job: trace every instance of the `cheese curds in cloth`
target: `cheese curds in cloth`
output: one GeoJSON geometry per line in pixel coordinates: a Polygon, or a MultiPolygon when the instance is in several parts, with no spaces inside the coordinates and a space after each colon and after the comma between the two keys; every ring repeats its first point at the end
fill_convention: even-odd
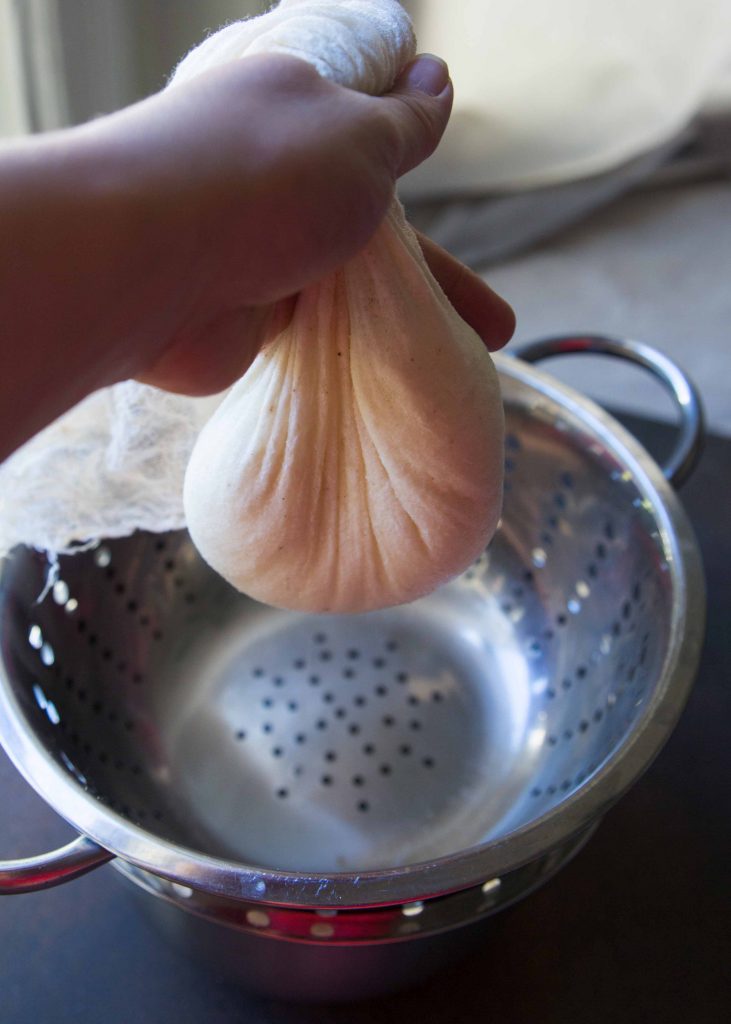
{"type": "MultiPolygon", "coordinates": [[[[427,593],[462,570],[482,551],[494,531],[501,504],[502,414],[496,373],[484,344],[452,308],[432,276],[396,201],[368,246],[341,269],[300,293],[290,325],[270,340],[200,432],[185,475],[184,506],[191,537],[206,561],[238,588],[266,603],[310,611],[360,612],[409,601],[427,593]]],[[[288,0],[272,14],[239,29],[231,26],[191,55],[177,73],[196,72],[221,56],[275,49],[311,59],[320,72],[344,84],[373,93],[388,89],[415,46],[404,11],[395,3],[316,3],[288,0]]]]}

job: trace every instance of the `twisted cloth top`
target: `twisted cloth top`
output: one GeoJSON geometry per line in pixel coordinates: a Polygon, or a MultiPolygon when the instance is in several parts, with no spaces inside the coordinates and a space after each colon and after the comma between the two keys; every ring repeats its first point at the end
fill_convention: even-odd
{"type": "Polygon", "coordinates": [[[389,90],[401,69],[415,55],[416,43],[410,20],[401,5],[393,0],[282,0],[275,9],[257,18],[231,24],[212,35],[188,54],[177,67],[170,84],[189,80],[207,69],[230,60],[261,53],[280,53],[300,58],[312,64],[322,76],[352,89],[376,96],[389,90]]]}

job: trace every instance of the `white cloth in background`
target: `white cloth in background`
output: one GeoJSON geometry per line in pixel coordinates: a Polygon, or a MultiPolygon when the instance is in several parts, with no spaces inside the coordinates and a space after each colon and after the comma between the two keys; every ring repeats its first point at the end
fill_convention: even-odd
{"type": "Polygon", "coordinates": [[[457,5],[438,0],[406,0],[405,5],[415,18],[419,50],[431,50],[448,60],[455,85],[455,109],[445,136],[434,157],[402,179],[400,193],[407,202],[428,197],[526,189],[577,179],[603,172],[662,145],[682,131],[708,100],[731,106],[731,89],[718,87],[731,62],[731,0],[461,0],[457,5]]]}

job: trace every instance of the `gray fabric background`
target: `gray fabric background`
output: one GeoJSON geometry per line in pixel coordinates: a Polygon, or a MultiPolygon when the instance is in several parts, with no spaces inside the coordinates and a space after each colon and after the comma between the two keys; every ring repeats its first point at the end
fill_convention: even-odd
{"type": "MultiPolygon", "coordinates": [[[[509,351],[534,338],[569,332],[609,333],[645,341],[665,352],[686,370],[702,391],[711,430],[731,435],[731,118],[726,117],[700,122],[673,145],[640,158],[609,174],[563,186],[510,196],[468,198],[447,204],[432,203],[408,209],[411,221],[474,268],[513,304],[519,324],[509,351]]],[[[671,420],[675,410],[659,386],[644,373],[601,358],[577,358],[550,363],[550,372],[611,407],[671,420]]]]}

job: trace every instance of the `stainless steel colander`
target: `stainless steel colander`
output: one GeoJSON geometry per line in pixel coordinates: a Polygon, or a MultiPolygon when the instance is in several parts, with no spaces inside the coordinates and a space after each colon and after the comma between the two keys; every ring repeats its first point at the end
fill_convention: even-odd
{"type": "MultiPolygon", "coordinates": [[[[27,891],[67,879],[111,858],[133,888],[159,898],[144,901],[166,929],[232,963],[250,984],[289,995],[349,996],[409,981],[456,946],[443,933],[460,925],[463,932],[548,878],[585,840],[608,806],[637,778],[666,740],[684,704],[697,663],[703,630],[703,584],[697,547],[674,491],[648,455],[609,415],[521,361],[498,359],[507,419],[505,508],[501,525],[490,547],[462,577],[412,605],[359,616],[308,616],[266,608],[235,592],[200,560],[185,533],[133,536],[61,560],[50,578],[46,556],[23,548],[9,559],[0,578],[2,657],[0,732],[4,746],[26,778],[82,835],[54,854],[4,865],[0,878],[4,891],[27,891]]],[[[530,360],[567,351],[603,351],[649,365],[674,392],[683,415],[680,441],[666,472],[675,483],[689,470],[701,432],[700,407],[692,386],[674,365],[646,346],[594,338],[572,338],[533,345],[525,354],[530,360]]]]}

